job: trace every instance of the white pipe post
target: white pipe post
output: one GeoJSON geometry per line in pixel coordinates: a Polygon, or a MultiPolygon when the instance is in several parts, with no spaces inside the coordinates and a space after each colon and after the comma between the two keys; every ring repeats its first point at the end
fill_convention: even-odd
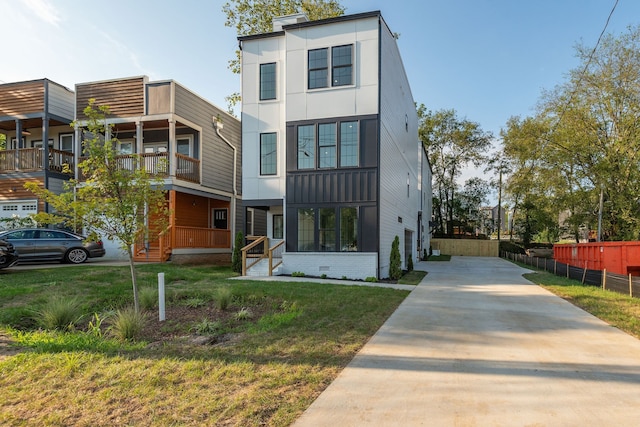
{"type": "Polygon", "coordinates": [[[165,284],[164,273],[158,273],[158,285],[159,307],[159,321],[165,321],[165,284]]]}

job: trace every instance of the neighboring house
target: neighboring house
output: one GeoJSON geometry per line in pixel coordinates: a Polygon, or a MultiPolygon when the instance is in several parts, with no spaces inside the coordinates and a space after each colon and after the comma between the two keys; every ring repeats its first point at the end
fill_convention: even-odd
{"type": "Polygon", "coordinates": [[[0,150],[0,218],[23,217],[39,212],[48,211],[48,206],[23,187],[26,182],[39,182],[41,186],[58,194],[62,192],[64,182],[69,180],[72,175],[63,171],[73,167],[74,132],[70,125],[74,118],[74,92],[48,79],[0,84],[0,132],[6,136],[6,147],[0,150]]]}
{"type": "Polygon", "coordinates": [[[267,235],[270,247],[285,240],[280,273],[302,272],[308,275],[347,278],[388,277],[391,247],[395,236],[399,237],[403,270],[410,256],[415,261],[422,249],[429,247],[428,221],[431,216],[431,172],[425,152],[419,140],[416,108],[394,35],[378,11],[308,22],[303,14],[276,18],[273,33],[239,37],[242,55],[243,204],[245,208],[245,233],[250,236],[267,235]]]}
{"type": "Polygon", "coordinates": [[[112,126],[111,135],[105,135],[106,139],[117,138],[121,167],[131,167],[131,154],[142,154],[146,169],[163,177],[168,206],[171,213],[168,232],[161,237],[152,232],[147,240],[136,245],[134,253],[136,261],[189,261],[230,262],[234,233],[242,218],[240,209],[242,169],[241,156],[240,121],[173,80],[149,81],[146,76],[126,78],[77,84],[75,105],[77,124],[75,137],[77,142],[75,164],[81,161],[81,142],[83,138],[83,125],[87,119],[83,111],[92,98],[97,105],[106,105],[111,108],[107,121],[112,126]]]}

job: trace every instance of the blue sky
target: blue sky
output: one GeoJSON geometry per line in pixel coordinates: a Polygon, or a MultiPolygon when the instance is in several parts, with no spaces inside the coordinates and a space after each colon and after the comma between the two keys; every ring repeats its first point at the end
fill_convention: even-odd
{"type": "MultiPolygon", "coordinates": [[[[341,0],[348,14],[379,10],[392,31],[401,34],[398,42],[415,101],[432,110],[455,108],[459,116],[480,123],[483,129],[498,134],[509,117],[531,115],[543,89],[550,89],[564,81],[568,71],[578,66],[574,47],[578,41],[593,47],[616,0],[395,0],[341,0]]],[[[3,53],[0,68],[0,83],[47,77],[72,89],[76,83],[147,74],[152,80],[174,79],[215,104],[226,108],[224,96],[239,90],[240,78],[227,70],[227,62],[234,54],[237,44],[235,30],[224,26],[223,0],[115,0],[103,1],[59,0],[0,0],[0,16],[3,22],[3,53]]],[[[620,0],[607,28],[608,33],[621,34],[630,25],[640,25],[640,2],[636,0],[620,0]]]]}

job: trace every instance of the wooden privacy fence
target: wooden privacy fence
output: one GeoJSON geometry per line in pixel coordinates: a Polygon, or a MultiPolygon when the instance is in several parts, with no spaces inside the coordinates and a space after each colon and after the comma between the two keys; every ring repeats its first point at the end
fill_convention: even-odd
{"type": "Polygon", "coordinates": [[[562,263],[554,259],[528,256],[524,254],[519,254],[502,251],[500,256],[507,259],[515,261],[561,276],[580,281],[583,284],[601,287],[606,290],[628,295],[632,297],[640,297],[640,276],[624,275],[609,273],[605,270],[595,270],[577,267],[562,263]]]}
{"type": "Polygon", "coordinates": [[[437,250],[442,254],[457,256],[474,256],[495,257],[499,257],[499,241],[495,240],[461,239],[443,239],[431,238],[431,248],[437,250]]]}

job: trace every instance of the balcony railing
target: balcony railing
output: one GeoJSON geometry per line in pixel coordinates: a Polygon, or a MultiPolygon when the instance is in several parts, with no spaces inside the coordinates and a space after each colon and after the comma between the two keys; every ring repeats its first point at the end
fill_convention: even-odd
{"type": "MultiPolygon", "coordinates": [[[[14,150],[0,150],[0,172],[14,172],[19,171],[30,172],[44,170],[43,160],[44,152],[44,148],[25,148],[14,150]]],[[[73,171],[73,153],[56,149],[49,148],[48,170],[60,172],[73,171]]]]}
{"type": "MultiPolygon", "coordinates": [[[[169,176],[170,167],[169,160],[169,152],[161,152],[159,153],[148,153],[140,154],[140,157],[146,171],[151,175],[164,177],[169,176]]],[[[187,181],[196,183],[200,183],[200,160],[192,158],[176,153],[175,162],[176,160],[176,178],[187,181]]],[[[136,165],[138,155],[134,154],[126,154],[116,156],[116,161],[119,168],[126,170],[133,170],[136,165]]],[[[80,157],[78,161],[82,162],[87,157],[80,157]]],[[[85,180],[87,177],[81,175],[81,180],[85,180]]]]}

